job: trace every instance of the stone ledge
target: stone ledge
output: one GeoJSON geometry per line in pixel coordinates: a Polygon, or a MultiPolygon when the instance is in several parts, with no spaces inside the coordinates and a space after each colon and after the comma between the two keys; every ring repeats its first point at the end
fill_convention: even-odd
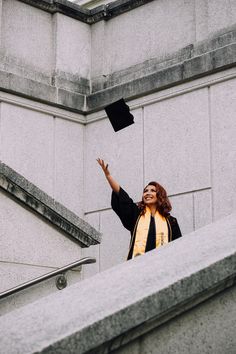
{"type": "Polygon", "coordinates": [[[0,188],[1,188],[8,193],[15,199],[31,209],[64,232],[80,243],[82,247],[88,247],[92,245],[100,243],[101,239],[101,234],[86,222],[61,204],[57,202],[52,198],[27,180],[22,176],[0,161],[0,188]]]}
{"type": "Polygon", "coordinates": [[[45,11],[52,13],[52,14],[58,12],[88,24],[92,24],[102,20],[107,20],[143,5],[154,0],[118,0],[113,2],[106,5],[102,5],[89,10],[83,7],[66,0],[17,0],[38,8],[45,11]]]}
{"type": "Polygon", "coordinates": [[[231,215],[167,245],[158,251],[154,250],[143,256],[110,269],[78,284],[74,285],[60,293],[56,293],[0,318],[1,348],[6,352],[17,353],[21,352],[30,353],[100,353],[99,349],[102,345],[102,353],[108,353],[118,348],[144,333],[158,327],[165,322],[190,309],[235,284],[236,276],[236,214],[231,215]],[[224,229],[224,239],[219,231],[224,229]]]}
{"type": "Polygon", "coordinates": [[[80,113],[84,113],[85,95],[80,93],[57,87],[24,77],[22,77],[16,74],[10,72],[0,71],[0,90],[6,92],[12,93],[22,97],[31,99],[40,102],[48,104],[76,112],[80,113]]]}
{"type": "Polygon", "coordinates": [[[79,78],[73,85],[74,76],[69,76],[65,73],[57,73],[57,76],[51,78],[56,86],[51,85],[24,77],[18,75],[10,72],[0,71],[0,90],[12,93],[24,97],[85,115],[102,109],[108,104],[122,97],[127,100],[131,100],[151,93],[163,90],[170,87],[227,69],[236,65],[236,28],[231,28],[227,33],[219,34],[219,36],[194,45],[190,45],[182,49],[175,53],[167,55],[165,58],[153,59],[110,75],[104,79],[98,78],[93,79],[91,83],[93,92],[88,95],[88,79],[79,78]]]}
{"type": "Polygon", "coordinates": [[[0,70],[0,90],[12,93],[16,93],[23,97],[31,98],[35,98],[39,101],[44,102],[46,101],[52,103],[50,104],[55,104],[57,99],[57,91],[56,87],[51,86],[45,83],[44,83],[24,77],[18,75],[14,73],[4,71],[0,70]]]}
{"type": "Polygon", "coordinates": [[[175,64],[169,67],[163,68],[147,75],[140,77],[130,81],[118,84],[113,83],[113,86],[107,88],[93,93],[87,96],[87,112],[90,113],[99,109],[103,108],[108,104],[119,99],[119,98],[124,97],[129,100],[158,91],[192,80],[215,73],[222,70],[227,69],[236,65],[236,43],[234,43],[223,47],[203,54],[198,56],[187,59],[182,62],[175,64]]]}

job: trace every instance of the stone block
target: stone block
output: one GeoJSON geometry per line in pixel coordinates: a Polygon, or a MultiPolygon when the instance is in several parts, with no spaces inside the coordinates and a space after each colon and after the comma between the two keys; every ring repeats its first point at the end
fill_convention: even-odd
{"type": "MultiPolygon", "coordinates": [[[[125,13],[121,16],[114,17],[111,21],[107,21],[104,26],[100,24],[96,24],[92,37],[92,47],[95,42],[96,50],[94,61],[99,63],[100,75],[106,75],[111,73],[145,61],[145,60],[157,57],[161,58],[162,56],[175,51],[193,42],[195,37],[194,14],[194,3],[191,1],[178,0],[173,2],[169,0],[164,2],[160,1],[153,1],[131,11],[125,13]],[[105,47],[102,44],[99,48],[97,43],[101,43],[104,37],[105,47]]],[[[98,74],[98,70],[96,70],[96,75],[98,74]]]]}
{"type": "MultiPolygon", "coordinates": [[[[140,345],[140,341],[141,340],[137,339],[118,349],[113,351],[114,354],[132,354],[143,353],[143,350],[141,353],[140,349],[141,349],[140,345]]],[[[155,349],[157,349],[156,347],[155,349]]]]}
{"type": "Polygon", "coordinates": [[[234,1],[228,1],[215,0],[211,1],[207,1],[207,18],[208,34],[211,34],[234,24],[235,24],[236,7],[234,1]]]}
{"type": "Polygon", "coordinates": [[[171,197],[170,196],[171,205],[172,203],[172,208],[171,215],[172,215],[177,218],[180,229],[181,229],[182,235],[186,235],[194,230],[194,216],[193,201],[193,197],[192,193],[188,193],[188,194],[179,195],[171,197]]]}
{"type": "Polygon", "coordinates": [[[3,15],[2,18],[2,36],[1,41],[3,50],[9,55],[17,58],[21,61],[46,73],[51,73],[53,65],[53,39],[51,15],[45,11],[40,10],[16,0],[9,0],[7,1],[3,1],[2,10],[3,15]]]}
{"type": "MultiPolygon", "coordinates": [[[[139,338],[140,348],[140,352],[144,354],[154,353],[158,350],[159,353],[166,353],[197,354],[201,353],[204,354],[218,354],[227,353],[234,354],[236,345],[235,336],[234,318],[236,295],[236,288],[234,287],[226,291],[189,311],[160,327],[158,331],[155,330],[139,338]]],[[[117,354],[122,354],[127,352],[120,349],[117,354]]]]}
{"type": "Polygon", "coordinates": [[[141,74],[139,78],[108,88],[108,89],[95,92],[87,96],[87,110],[90,111],[105,106],[121,97],[133,98],[139,96],[145,95],[152,92],[171,86],[175,85],[183,81],[183,68],[182,64],[178,64],[156,72],[152,74],[146,76],[141,74]]]}
{"type": "Polygon", "coordinates": [[[142,144],[143,134],[142,113],[141,109],[137,109],[130,112],[134,115],[135,124],[115,133],[108,119],[103,119],[90,124],[86,126],[85,139],[85,212],[92,211],[110,207],[111,190],[105,178],[101,169],[96,160],[99,157],[104,159],[109,165],[111,173],[121,186],[128,191],[134,200],[140,200],[143,186],[143,149],[142,144]]]}
{"type": "Polygon", "coordinates": [[[53,75],[53,80],[52,78],[54,85],[58,88],[62,88],[68,91],[70,91],[82,94],[89,94],[90,92],[90,82],[87,78],[82,77],[78,74],[72,74],[62,71],[58,70],[57,69],[53,75]]]}
{"type": "Polygon", "coordinates": [[[197,229],[206,225],[212,222],[212,192],[209,188],[209,190],[198,191],[194,193],[193,192],[194,208],[194,228],[197,229]]]}
{"type": "Polygon", "coordinates": [[[1,160],[8,165],[50,195],[53,196],[54,172],[53,168],[54,162],[54,124],[53,117],[47,114],[42,113],[6,103],[1,103],[1,160]]]}
{"type": "Polygon", "coordinates": [[[57,13],[54,17],[54,25],[56,29],[55,48],[56,46],[56,70],[67,72],[73,74],[86,78],[90,78],[91,47],[91,32],[90,25],[81,22],[77,20],[61,14],[57,13]]]}
{"type": "Polygon", "coordinates": [[[100,242],[101,235],[96,230],[74,213],[61,204],[30,182],[3,163],[0,163],[0,186],[5,193],[26,208],[28,208],[32,211],[37,213],[37,215],[44,218],[44,221],[48,222],[60,229],[63,234],[64,232],[81,245],[88,247],[92,244],[96,244],[100,242]]]}
{"type": "Polygon", "coordinates": [[[206,38],[206,34],[208,33],[208,21],[207,23],[208,15],[208,11],[207,13],[208,7],[208,0],[197,0],[199,1],[195,1],[195,16],[196,36],[196,42],[203,40],[206,38]]]}
{"type": "MultiPolygon", "coordinates": [[[[38,78],[41,82],[42,75],[38,74],[34,71],[34,79],[30,79],[22,76],[17,75],[13,73],[5,71],[0,71],[0,86],[1,90],[19,95],[25,97],[31,98],[41,101],[48,102],[55,105],[57,96],[56,88],[50,85],[40,82],[36,81],[38,78]]],[[[29,76],[28,74],[24,76],[29,76]]]]}
{"type": "Polygon", "coordinates": [[[81,247],[71,239],[67,237],[55,228],[47,223],[35,214],[24,208],[8,197],[5,193],[1,192],[0,197],[0,208],[1,212],[0,225],[0,260],[6,262],[12,262],[51,267],[58,267],[66,265],[81,258],[81,247]]]}
{"type": "Polygon", "coordinates": [[[211,53],[205,53],[201,55],[191,59],[187,60],[183,63],[183,79],[192,79],[202,74],[203,73],[208,73],[214,70],[214,64],[213,62],[211,53]]]}
{"type": "Polygon", "coordinates": [[[91,26],[91,77],[93,78],[99,76],[105,76],[109,74],[111,70],[109,66],[108,67],[109,62],[107,62],[106,54],[105,53],[106,41],[102,40],[101,42],[101,38],[104,38],[106,25],[107,25],[105,21],[99,21],[91,26]]]}
{"type": "Polygon", "coordinates": [[[231,213],[232,211],[236,209],[236,187],[235,183],[236,177],[236,164],[234,163],[236,160],[236,142],[235,138],[236,130],[235,112],[236,108],[236,80],[232,79],[218,84],[211,87],[210,91],[211,113],[212,166],[212,177],[213,199],[213,218],[214,220],[231,213]]]}
{"type": "Polygon", "coordinates": [[[84,108],[85,102],[85,95],[78,93],[59,88],[58,91],[57,103],[62,106],[67,107],[65,108],[70,109],[78,111],[83,112],[85,107],[84,108]]]}
{"type": "Polygon", "coordinates": [[[83,172],[84,174],[83,165],[83,143],[84,127],[82,124],[57,118],[56,117],[55,124],[55,171],[54,196],[57,201],[61,203],[79,216],[83,217],[83,172]]]}
{"type": "Polygon", "coordinates": [[[145,107],[144,110],[144,153],[145,175],[145,183],[152,180],[157,180],[166,188],[169,195],[205,188],[210,186],[210,155],[209,132],[208,103],[208,90],[205,88],[159,102],[145,107]]]}
{"type": "MultiPolygon", "coordinates": [[[[96,258],[96,263],[92,264],[90,264],[87,268],[86,266],[82,268],[82,275],[83,279],[85,279],[94,275],[100,272],[100,245],[91,245],[90,247],[81,249],[82,255],[82,257],[87,257],[87,256],[96,258]]],[[[96,213],[86,214],[84,217],[85,221],[87,222],[97,230],[100,230],[100,213],[96,213]]]]}
{"type": "Polygon", "coordinates": [[[102,241],[100,245],[100,271],[103,271],[127,260],[128,253],[129,249],[130,238],[131,236],[129,231],[124,228],[121,222],[118,217],[112,209],[107,211],[103,211],[100,216],[101,220],[101,224],[100,229],[103,235],[102,241]]]}

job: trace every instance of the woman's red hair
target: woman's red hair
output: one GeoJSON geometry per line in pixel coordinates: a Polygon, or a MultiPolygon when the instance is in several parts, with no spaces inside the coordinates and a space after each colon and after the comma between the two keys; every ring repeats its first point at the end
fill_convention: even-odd
{"type": "MultiPolygon", "coordinates": [[[[171,204],[167,195],[167,193],[165,189],[158,183],[154,181],[150,182],[149,182],[147,186],[144,189],[149,185],[152,185],[156,187],[157,203],[157,209],[160,214],[165,217],[169,215],[172,208],[171,204]]],[[[145,213],[145,204],[142,198],[142,201],[138,203],[138,206],[141,210],[141,214],[144,215],[145,213]]]]}

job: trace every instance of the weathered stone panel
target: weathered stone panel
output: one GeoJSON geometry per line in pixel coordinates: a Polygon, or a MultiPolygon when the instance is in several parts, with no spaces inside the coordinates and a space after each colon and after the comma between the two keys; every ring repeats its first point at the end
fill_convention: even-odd
{"type": "Polygon", "coordinates": [[[84,156],[83,146],[84,140],[84,126],[75,122],[67,121],[59,118],[55,118],[55,170],[54,174],[55,182],[55,190],[54,195],[56,200],[60,202],[78,215],[83,217],[83,186],[84,164],[83,156],[84,156]]]}
{"type": "Polygon", "coordinates": [[[212,222],[212,189],[208,189],[206,190],[198,191],[194,193],[193,192],[194,212],[194,228],[195,230],[208,224],[212,222]]]}
{"type": "Polygon", "coordinates": [[[106,75],[155,57],[161,57],[187,45],[194,42],[195,27],[194,26],[194,1],[178,0],[176,1],[166,0],[164,1],[154,1],[133,10],[122,15],[122,18],[118,16],[107,22],[104,25],[99,23],[94,25],[92,39],[92,43],[99,43],[104,39],[106,44],[99,46],[95,44],[95,51],[93,51],[93,61],[96,65],[94,74],[100,72],[100,75],[106,75]]]}
{"type": "Polygon", "coordinates": [[[186,193],[188,194],[184,194],[171,197],[170,200],[172,204],[172,208],[171,214],[177,218],[181,231],[183,235],[187,234],[193,231],[194,229],[194,218],[193,201],[193,197],[192,193],[186,193]]]}
{"type": "Polygon", "coordinates": [[[53,49],[53,40],[52,19],[51,14],[15,0],[3,0],[2,5],[2,37],[1,39],[2,51],[9,56],[17,59],[16,65],[33,67],[38,71],[50,74],[52,70],[54,54],[53,49]]]}
{"type": "Polygon", "coordinates": [[[209,164],[210,160],[209,131],[208,104],[208,92],[206,88],[188,93],[148,106],[144,108],[144,148],[145,180],[148,181],[158,179],[160,183],[164,185],[170,195],[205,188],[210,186],[210,168],[209,164]]]}
{"type": "Polygon", "coordinates": [[[101,272],[111,267],[126,261],[128,253],[130,240],[130,232],[124,228],[116,214],[111,210],[101,212],[101,225],[100,229],[104,236],[102,242],[100,246],[100,256],[101,272]]]}
{"type": "Polygon", "coordinates": [[[5,193],[1,191],[0,205],[1,213],[0,223],[1,223],[0,231],[1,235],[0,240],[1,244],[0,251],[0,260],[6,262],[20,263],[44,266],[49,267],[58,267],[63,266],[79,259],[81,255],[81,247],[74,241],[65,236],[62,232],[57,230],[39,217],[30,211],[25,209],[14,201],[9,198],[5,193]]]}
{"type": "MultiPolygon", "coordinates": [[[[81,250],[83,258],[84,257],[88,256],[96,258],[97,262],[93,264],[90,264],[89,267],[83,267],[82,271],[82,275],[83,279],[90,277],[100,272],[101,267],[100,263],[100,244],[98,245],[93,245],[88,248],[82,248],[81,250]]],[[[100,214],[101,213],[98,212],[90,214],[85,214],[84,218],[86,222],[87,222],[97,230],[100,230],[100,214]]]]}
{"type": "Polygon", "coordinates": [[[215,220],[230,213],[236,208],[236,186],[235,182],[236,170],[236,138],[235,140],[236,128],[235,112],[236,110],[236,80],[234,79],[212,86],[210,91],[211,111],[211,126],[212,131],[211,135],[212,163],[212,176],[213,198],[213,216],[215,220]]]}
{"type": "Polygon", "coordinates": [[[1,103],[1,160],[50,195],[53,196],[54,188],[54,124],[53,117],[47,114],[5,103],[1,103]]]}
{"type": "Polygon", "coordinates": [[[110,187],[105,179],[102,171],[96,161],[98,157],[103,158],[109,165],[112,174],[124,189],[128,191],[134,200],[140,200],[143,186],[143,134],[142,111],[140,108],[131,112],[134,116],[135,124],[119,132],[115,133],[108,119],[104,119],[87,125],[85,135],[85,198],[85,212],[110,207],[110,197],[111,199],[110,187]]]}
{"type": "Polygon", "coordinates": [[[55,70],[58,70],[60,76],[60,71],[69,74],[74,75],[77,80],[81,77],[89,79],[90,75],[90,71],[91,63],[90,65],[91,51],[91,31],[90,26],[77,20],[73,19],[61,14],[56,14],[54,19],[56,28],[55,33],[56,62],[55,70]]]}

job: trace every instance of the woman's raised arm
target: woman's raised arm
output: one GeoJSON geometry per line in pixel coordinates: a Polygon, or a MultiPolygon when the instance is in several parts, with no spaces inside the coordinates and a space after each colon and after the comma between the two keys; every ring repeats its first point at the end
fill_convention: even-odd
{"type": "Polygon", "coordinates": [[[112,177],[108,168],[108,164],[105,164],[104,160],[99,158],[97,160],[98,163],[101,167],[107,180],[110,185],[112,189],[115,193],[119,193],[120,189],[120,185],[115,181],[113,177],[112,177]]]}

